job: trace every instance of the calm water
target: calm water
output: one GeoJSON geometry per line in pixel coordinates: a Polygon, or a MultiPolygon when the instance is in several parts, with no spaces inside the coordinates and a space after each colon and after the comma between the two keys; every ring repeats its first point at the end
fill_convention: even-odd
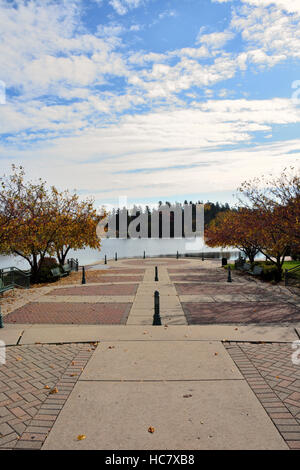
{"type": "MultiPolygon", "coordinates": [[[[203,244],[202,239],[186,240],[188,239],[103,239],[102,244],[101,251],[93,250],[88,248],[83,250],[79,250],[75,251],[71,250],[68,255],[68,258],[78,258],[80,265],[85,265],[94,263],[103,260],[105,255],[110,259],[114,258],[116,251],[118,254],[118,258],[123,258],[142,257],[145,250],[146,256],[151,256],[176,255],[177,250],[181,254],[187,254],[190,256],[201,255],[202,251],[207,256],[222,257],[222,253],[225,254],[232,260],[238,258],[238,251],[234,249],[230,250],[222,250],[219,248],[211,248],[203,244]]],[[[9,256],[2,256],[0,259],[0,268],[12,266],[15,266],[21,269],[28,269],[29,265],[26,261],[19,257],[9,256]]]]}

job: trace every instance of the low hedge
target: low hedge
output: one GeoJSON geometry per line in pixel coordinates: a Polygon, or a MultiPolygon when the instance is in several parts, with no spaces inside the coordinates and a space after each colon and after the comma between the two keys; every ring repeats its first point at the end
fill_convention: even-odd
{"type": "Polygon", "coordinates": [[[54,280],[52,274],[51,275],[51,270],[59,266],[56,259],[51,257],[47,257],[45,258],[44,258],[39,271],[37,282],[44,283],[50,282],[54,280]]]}

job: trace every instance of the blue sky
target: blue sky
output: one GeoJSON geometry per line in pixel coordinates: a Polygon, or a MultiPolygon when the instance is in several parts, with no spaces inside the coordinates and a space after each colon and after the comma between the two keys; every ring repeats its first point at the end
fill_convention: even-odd
{"type": "Polygon", "coordinates": [[[11,163],[22,164],[30,178],[41,177],[61,188],[77,189],[82,196],[93,195],[99,205],[117,203],[119,196],[126,196],[130,202],[150,204],[160,200],[178,201],[195,200],[232,201],[232,195],[243,180],[271,172],[277,175],[284,167],[299,164],[300,140],[299,132],[300,106],[297,93],[300,88],[300,1],[294,0],[0,0],[0,79],[6,87],[6,100],[0,104],[0,158],[3,171],[9,171],[11,163]]]}

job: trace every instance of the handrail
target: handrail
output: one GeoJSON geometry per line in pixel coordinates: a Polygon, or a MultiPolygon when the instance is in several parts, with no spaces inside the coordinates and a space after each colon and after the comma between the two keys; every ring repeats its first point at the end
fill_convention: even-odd
{"type": "Polygon", "coordinates": [[[20,272],[25,275],[30,276],[31,274],[31,270],[21,270],[20,268],[13,266],[15,267],[0,268],[0,271],[4,271],[7,270],[11,271],[12,270],[16,270],[20,272]]]}
{"type": "Polygon", "coordinates": [[[296,270],[300,268],[300,264],[298,265],[288,269],[285,269],[285,272],[290,272],[294,270],[296,270]]]}
{"type": "Polygon", "coordinates": [[[292,280],[293,278],[293,274],[298,273],[296,272],[300,271],[300,264],[296,266],[287,270],[287,268],[284,272],[285,287],[289,285],[289,279],[292,280]]]}
{"type": "Polygon", "coordinates": [[[9,268],[4,268],[0,269],[0,276],[2,287],[2,289],[9,288],[19,287],[24,288],[29,288],[30,284],[30,274],[32,274],[28,271],[23,271],[18,268],[14,267],[7,267],[9,268]]]}

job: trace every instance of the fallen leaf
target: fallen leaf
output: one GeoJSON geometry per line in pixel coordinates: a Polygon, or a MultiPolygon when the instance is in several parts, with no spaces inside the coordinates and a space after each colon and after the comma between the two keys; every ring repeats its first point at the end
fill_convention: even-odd
{"type": "Polygon", "coordinates": [[[218,354],[218,352],[215,352],[214,355],[217,356],[218,354]]]}
{"type": "Polygon", "coordinates": [[[54,388],[49,392],[50,394],[54,394],[58,393],[58,390],[56,386],[55,388],[54,388]]]}
{"type": "Polygon", "coordinates": [[[81,441],[82,440],[86,439],[86,436],[84,435],[78,435],[77,438],[77,440],[81,441]]]}
{"type": "Polygon", "coordinates": [[[73,377],[79,375],[77,373],[74,373],[70,374],[70,377],[73,377]]]}
{"type": "Polygon", "coordinates": [[[44,388],[46,389],[50,389],[51,388],[47,385],[46,384],[44,388]]]}
{"type": "Polygon", "coordinates": [[[192,397],[192,394],[187,394],[182,396],[184,397],[182,398],[188,398],[192,397]]]}
{"type": "Polygon", "coordinates": [[[154,433],[155,430],[154,427],[150,426],[148,429],[149,434],[150,433],[154,433]]]}
{"type": "Polygon", "coordinates": [[[21,361],[23,359],[21,357],[17,357],[16,359],[17,361],[21,361]]]}
{"type": "Polygon", "coordinates": [[[108,349],[114,349],[116,347],[114,346],[109,346],[108,349]]]}

